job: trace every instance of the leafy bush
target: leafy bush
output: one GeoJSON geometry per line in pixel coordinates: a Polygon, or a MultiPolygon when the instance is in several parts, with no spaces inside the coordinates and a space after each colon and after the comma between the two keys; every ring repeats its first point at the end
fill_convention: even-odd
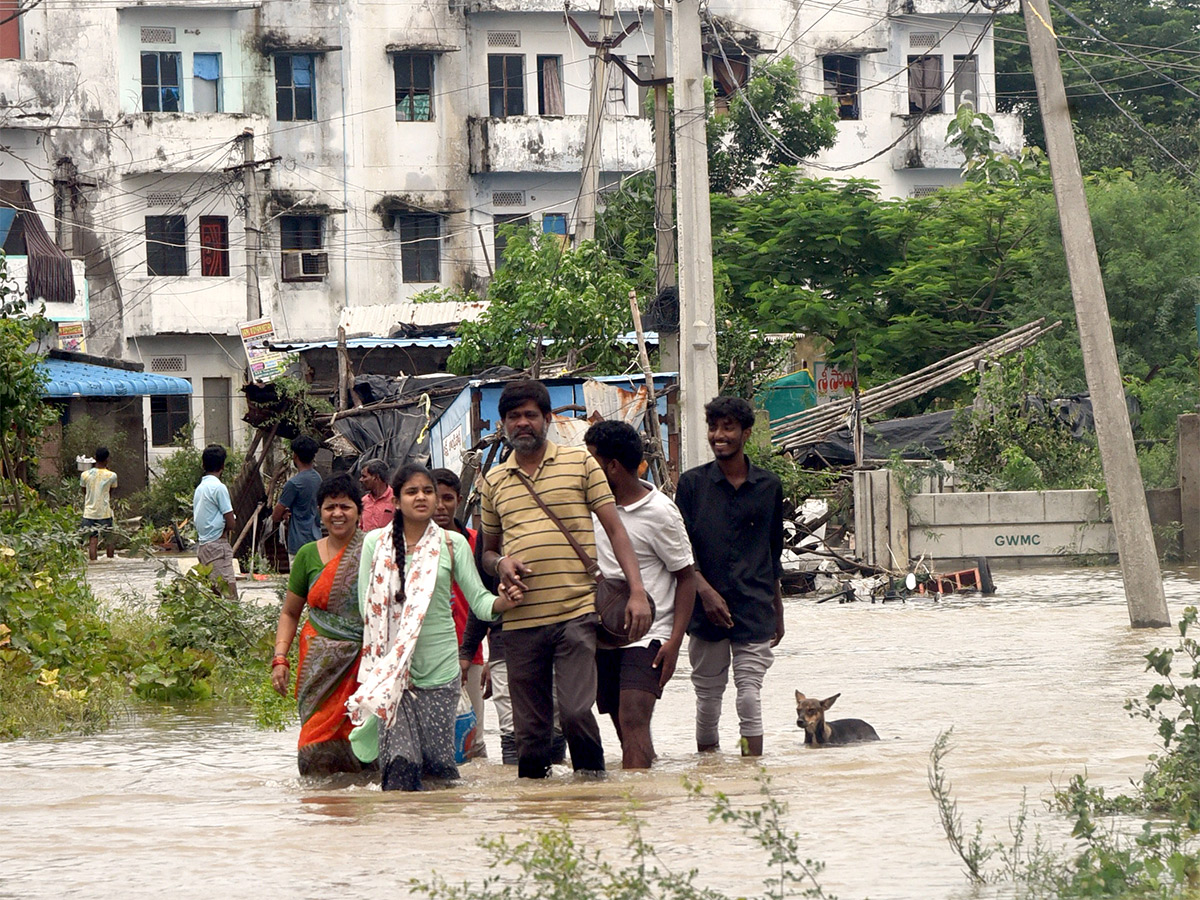
{"type": "MultiPolygon", "coordinates": [[[[193,445],[194,423],[190,423],[177,434],[173,444],[175,451],[163,459],[159,470],[147,488],[130,498],[130,505],[154,525],[162,527],[191,518],[193,492],[203,476],[202,449],[193,445]]],[[[221,481],[231,487],[242,466],[244,453],[230,449],[221,481]]]]}
{"type": "Polygon", "coordinates": [[[280,727],[295,716],[293,703],[271,697],[264,662],[269,659],[278,606],[242,604],[220,597],[211,586],[206,567],[161,581],[155,610],[108,609],[98,602],[87,584],[85,558],[77,532],[75,514],[68,508],[55,508],[30,493],[21,513],[0,509],[0,739],[74,730],[91,732],[107,725],[130,696],[159,701],[219,699],[254,707],[263,726],[280,727]]]}
{"type": "Polygon", "coordinates": [[[1026,845],[1024,806],[1014,828],[1012,845],[985,839],[978,823],[973,838],[965,839],[960,815],[943,768],[950,733],[940,735],[931,754],[929,780],[948,840],[965,864],[972,881],[1013,884],[1018,896],[1195,898],[1200,887],[1200,729],[1200,642],[1188,635],[1199,619],[1196,608],[1188,607],[1179,623],[1180,639],[1177,647],[1155,649],[1146,654],[1147,668],[1164,679],[1150,688],[1144,700],[1130,700],[1125,707],[1132,715],[1153,722],[1162,741],[1162,751],[1151,756],[1147,770],[1131,792],[1112,795],[1089,785],[1086,775],[1076,775],[1054,796],[1053,807],[1071,817],[1074,852],[1061,853],[1048,849],[1038,836],[1026,845]],[[1005,865],[990,868],[987,863],[998,855],[1005,865]]]}
{"type": "MultiPolygon", "coordinates": [[[[530,831],[513,843],[503,835],[496,839],[481,838],[477,844],[490,856],[487,866],[492,872],[478,886],[470,883],[455,885],[436,875],[429,881],[413,879],[410,887],[433,900],[549,900],[555,898],[578,900],[651,900],[658,897],[679,900],[730,900],[727,894],[697,885],[698,868],[675,871],[644,837],[638,819],[632,813],[624,819],[629,831],[629,863],[621,866],[604,860],[600,853],[578,844],[566,823],[539,833],[530,831]]],[[[824,892],[817,878],[824,865],[801,855],[798,834],[788,831],[782,822],[788,806],[773,797],[766,772],[759,771],[760,790],[765,799],[757,808],[740,809],[724,793],[713,794],[709,819],[734,825],[764,852],[763,898],[782,898],[791,896],[835,900],[824,892]]],[[[709,800],[700,783],[684,782],[692,797],[709,800]]]]}
{"type": "Polygon", "coordinates": [[[1052,399],[1060,395],[1057,385],[1047,378],[1037,350],[1030,350],[1013,362],[991,368],[980,379],[976,405],[960,412],[949,447],[961,479],[977,489],[1010,490],[1035,490],[1097,488],[1104,486],[1095,438],[1079,440],[1055,414],[1038,402],[1038,398],[1052,399]]]}
{"type": "Polygon", "coordinates": [[[75,461],[78,456],[92,456],[97,447],[106,446],[113,457],[120,457],[126,446],[127,436],[125,432],[114,428],[112,423],[99,420],[87,415],[81,415],[64,426],[59,456],[60,470],[64,477],[71,481],[78,494],[78,475],[75,461]]]}

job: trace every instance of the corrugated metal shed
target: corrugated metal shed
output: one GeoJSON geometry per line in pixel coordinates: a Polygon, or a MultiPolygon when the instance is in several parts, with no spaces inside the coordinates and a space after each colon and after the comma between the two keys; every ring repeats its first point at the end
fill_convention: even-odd
{"type": "Polygon", "coordinates": [[[387,336],[402,326],[428,327],[477,320],[488,307],[488,301],[468,302],[444,302],[418,303],[407,302],[346,307],[342,312],[338,325],[345,328],[347,335],[368,335],[387,336]]]}
{"type": "Polygon", "coordinates": [[[192,386],[187,380],[175,377],[108,367],[73,361],[52,358],[41,361],[40,366],[48,372],[49,380],[44,396],[48,398],[144,396],[167,395],[192,395],[192,386]]]}

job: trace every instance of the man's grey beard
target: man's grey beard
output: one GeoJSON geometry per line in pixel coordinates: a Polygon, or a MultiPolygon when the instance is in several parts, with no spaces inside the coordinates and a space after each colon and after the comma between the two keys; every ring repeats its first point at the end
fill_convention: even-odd
{"type": "Polygon", "coordinates": [[[546,442],[546,435],[543,433],[539,435],[531,434],[521,434],[513,436],[506,435],[508,442],[516,452],[523,453],[529,453],[537,450],[546,442]]]}

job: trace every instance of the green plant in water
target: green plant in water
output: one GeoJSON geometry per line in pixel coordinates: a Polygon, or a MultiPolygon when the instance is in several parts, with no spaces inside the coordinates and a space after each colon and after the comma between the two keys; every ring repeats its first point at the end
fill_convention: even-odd
{"type": "MultiPolygon", "coordinates": [[[[674,870],[643,836],[641,824],[632,812],[622,819],[629,832],[628,863],[614,864],[576,841],[566,821],[542,832],[527,832],[513,842],[503,836],[478,842],[489,858],[486,866],[492,871],[478,885],[467,882],[455,885],[436,875],[429,881],[414,879],[409,885],[432,900],[659,900],[730,900],[728,894],[698,885],[699,869],[674,870]]],[[[836,900],[822,889],[818,879],[823,864],[801,856],[798,836],[783,825],[787,806],[773,797],[765,771],[759,771],[760,790],[765,799],[758,808],[740,809],[724,793],[706,794],[701,784],[685,780],[685,787],[693,798],[711,800],[710,821],[720,821],[736,826],[756,843],[765,854],[768,874],[763,881],[763,900],[790,897],[836,900]]]]}
{"type": "Polygon", "coordinates": [[[1055,792],[1052,808],[1069,816],[1075,845],[1070,851],[1050,851],[1038,837],[1030,847],[1023,847],[1024,805],[1014,833],[1012,850],[985,839],[978,823],[973,838],[965,839],[960,815],[943,768],[950,734],[940,735],[931,754],[930,784],[949,843],[966,865],[970,877],[977,882],[1001,882],[1013,885],[1020,896],[1134,898],[1194,898],[1200,895],[1200,735],[1200,643],[1190,635],[1198,620],[1196,607],[1187,608],[1179,623],[1180,640],[1175,648],[1158,648],[1146,654],[1147,668],[1163,679],[1149,689],[1144,700],[1130,700],[1125,707],[1132,715],[1153,722],[1162,741],[1162,751],[1151,756],[1147,770],[1131,792],[1114,794],[1090,785],[1085,774],[1073,776],[1066,787],[1055,792]],[[988,860],[998,852],[1006,864],[1001,868],[987,869],[988,860]]]}

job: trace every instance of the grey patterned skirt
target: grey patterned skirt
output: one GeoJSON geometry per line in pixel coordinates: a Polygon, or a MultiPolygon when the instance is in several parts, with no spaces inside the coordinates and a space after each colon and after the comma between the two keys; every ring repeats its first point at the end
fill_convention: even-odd
{"type": "Polygon", "coordinates": [[[454,731],[460,692],[460,681],[456,678],[444,685],[431,688],[409,688],[401,697],[392,726],[382,730],[379,761],[383,790],[423,790],[423,777],[442,779],[456,779],[460,776],[455,762],[454,731]]]}

